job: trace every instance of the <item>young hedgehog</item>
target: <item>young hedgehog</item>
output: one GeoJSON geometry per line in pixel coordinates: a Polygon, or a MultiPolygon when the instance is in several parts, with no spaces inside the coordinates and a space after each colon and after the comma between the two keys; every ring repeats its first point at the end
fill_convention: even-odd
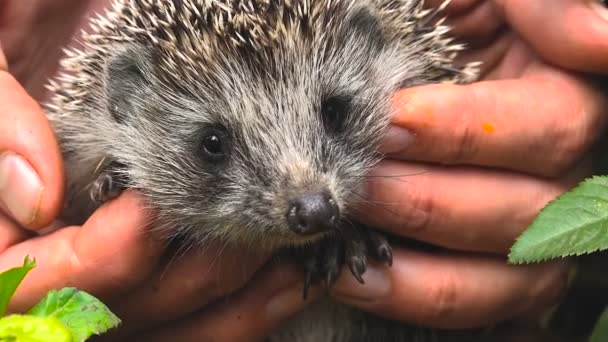
{"type": "MultiPolygon", "coordinates": [[[[261,251],[295,250],[307,273],[305,289],[319,281],[331,286],[345,263],[361,282],[368,256],[390,264],[392,259],[389,245],[380,234],[350,222],[349,210],[364,198],[357,192],[368,171],[382,156],[376,151],[390,122],[392,94],[399,88],[435,82],[466,82],[474,80],[477,64],[454,68],[452,59],[463,47],[445,36],[449,29],[436,20],[441,9],[424,9],[422,0],[117,0],[105,16],[93,20],[91,33],[83,35],[83,51],[70,51],[62,64],[65,72],[49,85],[54,94],[47,106],[48,116],[58,137],[64,155],[68,184],[64,217],[69,223],[80,223],[103,202],[129,187],[141,191],[158,213],[157,226],[166,230],[169,237],[182,236],[202,246],[213,239],[261,251]]],[[[271,341],[413,341],[421,332],[327,302],[319,302],[272,337],[271,341]]]]}

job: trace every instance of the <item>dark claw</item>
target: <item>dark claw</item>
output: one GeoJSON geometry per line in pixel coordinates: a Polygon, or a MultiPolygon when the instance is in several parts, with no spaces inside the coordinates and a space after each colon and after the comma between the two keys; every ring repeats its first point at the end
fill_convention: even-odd
{"type": "Polygon", "coordinates": [[[325,273],[325,286],[328,288],[332,286],[337,279],[340,273],[343,263],[342,259],[343,251],[342,245],[336,241],[329,241],[325,245],[324,252],[322,255],[323,259],[321,263],[323,266],[323,273],[325,273]]]}
{"type": "Polygon", "coordinates": [[[338,271],[334,270],[329,270],[326,275],[325,284],[326,287],[329,288],[334,284],[338,277],[338,271]]]}
{"type": "Polygon", "coordinates": [[[305,301],[308,297],[309,290],[312,282],[312,273],[310,272],[306,272],[306,273],[303,290],[303,298],[305,301]]]}
{"type": "Polygon", "coordinates": [[[364,284],[362,276],[365,272],[367,268],[367,255],[368,251],[365,243],[362,239],[363,235],[353,232],[351,237],[346,241],[346,255],[347,263],[353,276],[361,283],[364,284]]]}
{"type": "Polygon", "coordinates": [[[321,249],[319,244],[315,244],[308,249],[305,253],[303,257],[304,267],[306,273],[303,292],[303,299],[306,300],[308,296],[309,290],[311,286],[316,279],[318,275],[319,271],[319,262],[318,257],[321,253],[321,249]]]}
{"type": "Polygon", "coordinates": [[[367,266],[365,261],[359,258],[355,257],[351,258],[350,257],[348,264],[351,272],[358,282],[362,284],[365,284],[364,280],[362,277],[366,270],[367,266]]]}
{"type": "Polygon", "coordinates": [[[392,266],[393,262],[393,257],[392,250],[389,245],[384,245],[379,247],[378,251],[381,261],[385,262],[390,266],[392,266]]]}
{"type": "Polygon", "coordinates": [[[367,234],[368,236],[368,240],[369,248],[372,252],[374,257],[378,261],[386,263],[392,267],[393,259],[392,249],[387,239],[382,235],[372,230],[368,230],[367,234]]]}
{"type": "Polygon", "coordinates": [[[104,173],[99,176],[90,186],[90,196],[92,201],[98,203],[102,203],[106,201],[107,195],[106,195],[111,187],[113,182],[109,174],[104,173]]]}

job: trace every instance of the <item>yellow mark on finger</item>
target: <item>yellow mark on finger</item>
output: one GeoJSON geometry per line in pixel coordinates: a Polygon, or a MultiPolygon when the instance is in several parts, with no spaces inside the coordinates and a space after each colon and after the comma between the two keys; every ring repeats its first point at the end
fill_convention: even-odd
{"type": "Polygon", "coordinates": [[[485,132],[489,133],[493,133],[495,130],[495,126],[487,122],[483,122],[485,123],[482,123],[482,127],[485,132]]]}

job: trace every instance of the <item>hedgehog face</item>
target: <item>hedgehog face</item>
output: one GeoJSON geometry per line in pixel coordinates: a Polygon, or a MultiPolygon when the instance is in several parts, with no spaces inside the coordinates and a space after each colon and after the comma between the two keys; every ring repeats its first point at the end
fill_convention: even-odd
{"type": "Polygon", "coordinates": [[[316,23],[310,17],[291,24],[289,32],[268,45],[240,44],[210,35],[201,35],[212,48],[193,56],[193,44],[169,47],[147,39],[134,39],[116,48],[100,67],[106,72],[99,93],[93,93],[91,102],[108,114],[116,139],[108,144],[108,156],[124,166],[129,186],[143,191],[158,211],[160,222],[174,233],[176,228],[199,241],[216,236],[226,241],[240,241],[273,248],[310,242],[325,235],[339,233],[353,205],[364,199],[359,190],[367,172],[378,160],[377,148],[388,126],[392,93],[400,86],[423,78],[425,70],[424,60],[415,58],[417,50],[406,50],[394,39],[389,39],[380,19],[369,5],[356,6],[354,2],[328,17],[319,16],[316,23]],[[189,56],[186,62],[180,64],[180,57],[189,56]]]}

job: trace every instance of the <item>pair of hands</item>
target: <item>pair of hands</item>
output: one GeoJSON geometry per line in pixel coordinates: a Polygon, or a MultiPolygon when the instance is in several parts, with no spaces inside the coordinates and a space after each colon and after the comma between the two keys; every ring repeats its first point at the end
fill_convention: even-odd
{"type": "MultiPolygon", "coordinates": [[[[394,127],[383,146],[390,158],[380,164],[368,179],[368,205],[361,209],[361,219],[380,228],[447,248],[447,252],[432,254],[402,249],[395,250],[393,268],[371,267],[365,275],[366,284],[362,287],[345,271],[331,294],[335,299],[390,318],[440,328],[476,327],[519,315],[538,314],[553,305],[565,288],[570,268],[567,261],[520,267],[507,266],[504,258],[514,240],[547,202],[570,188],[591,171],[584,157],[604,128],[607,99],[582,72],[602,74],[608,72],[608,13],[598,2],[563,0],[453,0],[448,9],[455,34],[472,47],[461,59],[484,61],[484,81],[465,86],[429,85],[396,93],[394,127]]],[[[99,209],[82,227],[71,227],[38,236],[35,232],[53,221],[62,204],[63,174],[57,144],[38,104],[27,93],[21,84],[37,84],[21,72],[20,83],[7,73],[0,71],[0,152],[0,202],[7,216],[0,216],[0,270],[20,264],[26,254],[37,258],[38,264],[15,295],[11,310],[25,310],[52,288],[76,286],[103,298],[125,322],[117,336],[153,341],[169,338],[180,341],[213,339],[223,341],[261,339],[323,292],[316,289],[308,302],[301,301],[302,278],[292,265],[267,264],[269,256],[247,255],[245,251],[230,251],[215,246],[168,262],[163,258],[163,244],[145,233],[150,218],[142,197],[130,191],[99,209]]],[[[438,5],[441,0],[428,0],[429,5],[438,5]]],[[[0,70],[6,70],[6,63],[0,59],[0,70]]],[[[17,0],[7,6],[20,7],[17,0]]]]}

